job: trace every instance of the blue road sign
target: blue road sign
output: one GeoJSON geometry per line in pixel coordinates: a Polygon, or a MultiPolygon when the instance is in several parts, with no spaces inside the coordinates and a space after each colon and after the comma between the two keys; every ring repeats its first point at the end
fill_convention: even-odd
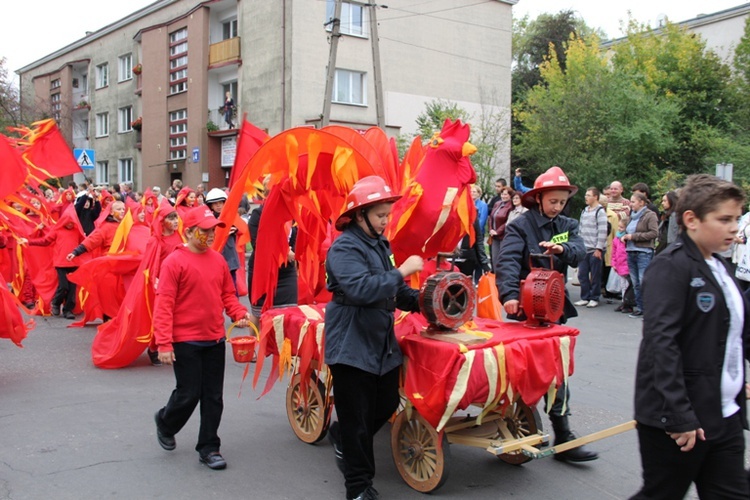
{"type": "Polygon", "coordinates": [[[95,150],[91,149],[80,149],[76,148],[73,152],[79,166],[83,169],[95,169],[95,150]]]}

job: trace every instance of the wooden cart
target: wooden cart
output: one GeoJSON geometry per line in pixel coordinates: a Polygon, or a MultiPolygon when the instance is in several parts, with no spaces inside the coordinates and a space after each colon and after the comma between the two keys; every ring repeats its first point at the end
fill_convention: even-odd
{"type": "MultiPolygon", "coordinates": [[[[522,358],[532,353],[541,358],[570,350],[570,360],[561,355],[555,362],[555,369],[542,374],[563,380],[562,372],[572,373],[572,351],[577,330],[557,325],[543,329],[526,329],[519,323],[493,323],[484,321],[468,326],[482,333],[485,341],[469,345],[423,335],[424,325],[417,315],[407,315],[397,326],[397,337],[406,357],[401,386],[402,403],[392,422],[391,445],[394,462],[400,475],[411,488],[425,493],[437,490],[448,478],[450,466],[450,445],[466,445],[484,449],[504,462],[519,465],[536,458],[546,457],[634,428],[636,422],[630,422],[549,448],[549,435],[545,433],[536,406],[528,406],[520,394],[536,389],[530,400],[536,400],[549,389],[551,383],[538,373],[533,373],[538,382],[537,386],[527,383],[538,363],[525,363],[522,358]],[[507,367],[497,371],[497,384],[486,386],[493,373],[486,377],[489,355],[497,361],[498,355],[507,367]],[[457,384],[446,383],[444,405],[425,406],[426,400],[440,401],[438,379],[456,380],[457,384]],[[425,378],[424,372],[432,364],[445,368],[425,378]]],[[[299,372],[299,364],[293,367],[286,395],[286,411],[292,430],[302,442],[315,444],[326,436],[333,407],[330,374],[320,357],[306,364],[306,369],[299,372]]],[[[309,330],[313,327],[308,312],[305,320],[293,320],[296,307],[273,311],[277,319],[284,316],[284,336],[291,338],[292,345],[302,345],[304,340],[297,336],[295,321],[309,330]]],[[[282,338],[276,334],[276,344],[282,338]]],[[[274,334],[266,332],[267,339],[274,334]]]]}

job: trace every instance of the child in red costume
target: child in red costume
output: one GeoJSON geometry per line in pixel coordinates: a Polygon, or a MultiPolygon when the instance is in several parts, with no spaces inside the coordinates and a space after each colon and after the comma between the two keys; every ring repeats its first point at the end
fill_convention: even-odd
{"type": "Polygon", "coordinates": [[[69,260],[65,257],[85,239],[84,232],[79,222],[74,206],[69,205],[62,214],[55,226],[43,238],[29,239],[19,239],[20,244],[28,244],[32,246],[45,246],[54,244],[53,259],[52,263],[57,273],[58,279],[58,286],[51,303],[52,314],[58,317],[62,313],[66,319],[75,319],[73,311],[76,305],[76,284],[71,282],[67,279],[67,275],[78,269],[79,258],[69,260]]]}
{"type": "Polygon", "coordinates": [[[224,311],[241,326],[246,326],[251,317],[246,308],[239,303],[227,264],[221,254],[211,249],[216,225],[224,227],[224,222],[216,219],[208,208],[204,206],[194,208],[187,212],[183,220],[188,243],[168,256],[162,266],[157,287],[153,324],[160,362],[174,366],[176,386],[166,406],[158,411],[155,416],[158,443],[166,450],[171,451],[176,447],[174,436],[186,424],[199,401],[201,406],[201,419],[197,447],[200,461],[212,469],[225,469],[226,463],[220,453],[220,439],[217,433],[223,409],[223,384],[225,364],[225,352],[224,311]]]}

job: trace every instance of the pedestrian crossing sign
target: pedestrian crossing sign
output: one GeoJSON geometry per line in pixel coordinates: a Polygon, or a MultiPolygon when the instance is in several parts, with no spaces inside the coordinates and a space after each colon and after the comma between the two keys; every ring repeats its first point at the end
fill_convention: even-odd
{"type": "Polygon", "coordinates": [[[95,150],[91,149],[80,149],[76,148],[74,151],[74,155],[76,159],[79,166],[83,169],[93,169],[95,166],[95,150]]]}

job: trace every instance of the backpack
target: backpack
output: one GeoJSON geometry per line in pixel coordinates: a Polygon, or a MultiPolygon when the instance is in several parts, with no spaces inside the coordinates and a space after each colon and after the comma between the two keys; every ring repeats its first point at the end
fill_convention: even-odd
{"type": "MultiPolygon", "coordinates": [[[[612,229],[611,222],[610,224],[608,217],[607,220],[607,235],[611,234],[612,229]]],[[[600,205],[597,209],[595,213],[595,218],[598,222],[598,214],[600,210],[605,210],[605,208],[604,207],[600,205]]],[[[584,208],[582,211],[582,215],[584,214],[586,209],[584,208]]],[[[605,212],[605,218],[606,216],[606,210],[605,212]]]]}

